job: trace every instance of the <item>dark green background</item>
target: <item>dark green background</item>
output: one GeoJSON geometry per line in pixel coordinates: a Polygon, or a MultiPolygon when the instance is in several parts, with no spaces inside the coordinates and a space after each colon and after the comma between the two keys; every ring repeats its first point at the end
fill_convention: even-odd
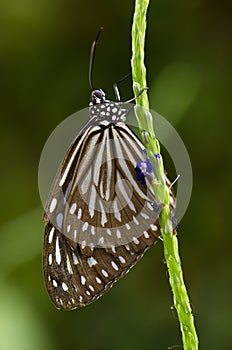
{"type": "MultiPolygon", "coordinates": [[[[57,311],[50,302],[44,287],[41,264],[41,255],[43,235],[42,210],[37,187],[37,171],[40,154],[46,139],[59,122],[72,113],[87,106],[89,98],[88,71],[90,45],[101,25],[106,28],[98,46],[94,76],[95,85],[100,85],[113,97],[112,84],[130,70],[131,44],[130,34],[134,1],[119,1],[2,0],[0,7],[0,112],[1,116],[0,145],[1,222],[0,235],[0,348],[9,350],[114,349],[163,349],[181,342],[176,316],[171,310],[172,298],[163,259],[162,242],[158,243],[127,276],[118,282],[109,293],[88,307],[71,312],[57,311]]],[[[187,212],[179,227],[179,241],[186,282],[191,300],[202,349],[231,349],[231,290],[232,286],[231,271],[231,162],[231,23],[229,1],[167,1],[152,1],[149,9],[146,58],[150,101],[151,107],[164,116],[175,126],[185,143],[192,161],[194,180],[192,199],[187,212]]],[[[122,85],[122,95],[124,100],[133,96],[129,83],[122,85]]]]}

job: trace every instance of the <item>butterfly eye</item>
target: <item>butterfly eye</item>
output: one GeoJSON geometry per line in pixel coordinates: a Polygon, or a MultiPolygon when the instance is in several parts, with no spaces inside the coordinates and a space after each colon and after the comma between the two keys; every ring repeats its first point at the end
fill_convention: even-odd
{"type": "Polygon", "coordinates": [[[93,105],[100,103],[102,103],[106,101],[107,97],[105,93],[102,89],[95,89],[97,90],[93,90],[91,96],[91,100],[93,105]]]}

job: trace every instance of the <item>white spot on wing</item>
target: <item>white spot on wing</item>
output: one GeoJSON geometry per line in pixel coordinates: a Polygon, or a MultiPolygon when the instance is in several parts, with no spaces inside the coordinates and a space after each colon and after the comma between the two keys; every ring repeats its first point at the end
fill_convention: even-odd
{"type": "Polygon", "coordinates": [[[77,219],[81,219],[82,215],[82,210],[80,207],[78,210],[77,219]]]}
{"type": "Polygon", "coordinates": [[[65,292],[66,290],[67,292],[68,288],[67,284],[63,282],[62,284],[62,288],[65,292]]]}
{"type": "Polygon", "coordinates": [[[72,252],[73,257],[73,261],[74,265],[77,265],[79,263],[78,260],[78,259],[74,252],[72,252]]]}
{"type": "Polygon", "coordinates": [[[118,266],[117,265],[114,261],[111,261],[111,264],[113,268],[117,271],[119,270],[118,266]]]}
{"type": "Polygon", "coordinates": [[[104,243],[104,237],[100,237],[99,241],[98,242],[99,245],[103,245],[104,243]]]}
{"type": "Polygon", "coordinates": [[[116,253],[115,246],[113,245],[111,245],[111,249],[113,253],[116,253]]]}
{"type": "Polygon", "coordinates": [[[158,229],[158,227],[156,225],[152,224],[150,226],[153,231],[157,231],[158,229]]]}
{"type": "Polygon", "coordinates": [[[59,213],[56,218],[57,224],[59,228],[61,228],[63,221],[63,214],[61,213],[59,213]]]}
{"type": "Polygon", "coordinates": [[[48,259],[49,266],[50,265],[52,265],[52,254],[49,254],[48,259]]]}
{"type": "Polygon", "coordinates": [[[147,206],[152,212],[154,210],[153,205],[152,207],[151,203],[147,202],[147,206]]]}
{"type": "Polygon", "coordinates": [[[59,243],[59,239],[57,235],[56,242],[56,247],[55,252],[56,260],[57,264],[60,264],[61,262],[61,257],[59,243]]]}
{"type": "Polygon", "coordinates": [[[56,280],[52,279],[54,280],[52,282],[54,287],[57,287],[57,283],[56,280]]]}
{"type": "Polygon", "coordinates": [[[133,235],[132,239],[133,241],[137,246],[139,244],[139,240],[135,237],[133,235]]]}
{"type": "Polygon", "coordinates": [[[77,230],[75,228],[74,233],[74,242],[77,242],[77,230]]]}
{"type": "Polygon", "coordinates": [[[118,256],[119,261],[122,263],[126,263],[126,261],[124,257],[120,256],[118,256]]]}
{"type": "Polygon", "coordinates": [[[119,229],[117,229],[116,232],[117,238],[120,239],[121,239],[121,233],[119,229]]]}
{"type": "Polygon", "coordinates": [[[52,213],[56,207],[57,203],[57,199],[55,198],[53,198],[50,205],[50,213],[52,213]]]}
{"type": "Polygon", "coordinates": [[[150,237],[147,231],[143,231],[145,232],[143,233],[145,238],[148,239],[150,237]]]}
{"type": "Polygon", "coordinates": [[[82,231],[86,231],[88,227],[88,222],[85,222],[82,227],[82,231]]]}
{"type": "Polygon", "coordinates": [[[100,284],[102,283],[101,279],[98,277],[95,278],[97,283],[100,284]]]}
{"type": "Polygon", "coordinates": [[[67,269],[69,273],[69,274],[73,274],[73,272],[70,262],[69,257],[67,254],[66,261],[67,265],[67,269]]]}
{"type": "Polygon", "coordinates": [[[56,228],[52,227],[51,231],[50,231],[48,240],[49,244],[51,244],[53,237],[55,229],[56,228]]]}
{"type": "Polygon", "coordinates": [[[139,225],[139,222],[135,216],[133,216],[133,222],[137,225],[139,225]]]}
{"type": "Polygon", "coordinates": [[[81,284],[84,285],[85,285],[86,281],[86,279],[82,274],[81,277],[81,284]]]}
{"type": "Polygon", "coordinates": [[[91,257],[87,259],[87,264],[88,262],[89,267],[91,267],[97,264],[97,261],[92,257],[91,257]]]}
{"type": "Polygon", "coordinates": [[[102,275],[106,277],[108,277],[109,276],[106,270],[102,269],[102,275]]]}
{"type": "Polygon", "coordinates": [[[141,216],[145,219],[149,219],[149,216],[146,214],[142,212],[141,211],[141,216]]]}
{"type": "Polygon", "coordinates": [[[86,246],[86,241],[84,239],[81,243],[81,247],[83,250],[86,246]]]}
{"type": "Polygon", "coordinates": [[[74,214],[75,211],[77,207],[77,204],[75,203],[73,203],[70,209],[70,214],[74,214]]]}

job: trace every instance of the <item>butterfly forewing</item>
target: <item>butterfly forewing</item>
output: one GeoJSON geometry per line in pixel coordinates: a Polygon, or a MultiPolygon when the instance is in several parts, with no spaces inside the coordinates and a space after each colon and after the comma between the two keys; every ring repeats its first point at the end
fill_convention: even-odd
{"type": "Polygon", "coordinates": [[[155,211],[152,205],[156,201],[149,183],[145,186],[136,180],[135,169],[137,162],[143,158],[143,145],[137,137],[125,123],[126,110],[119,103],[107,102],[90,108],[91,121],[81,131],[67,153],[58,172],[47,202],[44,219],[46,223],[45,231],[43,260],[45,281],[48,292],[53,302],[58,308],[73,309],[87,304],[93,301],[109,289],[113,282],[129,270],[150,246],[156,242],[160,234],[158,217],[160,213],[155,211]]]}

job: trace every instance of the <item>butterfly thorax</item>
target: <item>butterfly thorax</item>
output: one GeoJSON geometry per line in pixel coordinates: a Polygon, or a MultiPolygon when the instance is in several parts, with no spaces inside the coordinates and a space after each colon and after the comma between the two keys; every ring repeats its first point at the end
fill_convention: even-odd
{"type": "Polygon", "coordinates": [[[104,123],[113,122],[111,123],[120,122],[125,122],[126,118],[127,110],[126,108],[122,108],[123,103],[121,102],[116,102],[110,101],[105,93],[102,89],[97,89],[92,91],[91,96],[90,109],[89,114],[91,119],[94,118],[104,123]]]}

